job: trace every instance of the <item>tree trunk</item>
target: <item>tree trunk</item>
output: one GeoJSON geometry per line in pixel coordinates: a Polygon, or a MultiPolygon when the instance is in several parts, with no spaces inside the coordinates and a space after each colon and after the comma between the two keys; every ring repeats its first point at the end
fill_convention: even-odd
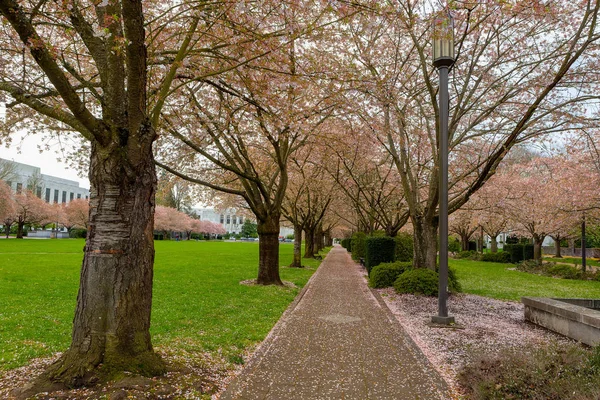
{"type": "Polygon", "coordinates": [[[333,244],[333,239],[332,239],[330,230],[329,230],[325,232],[324,241],[325,239],[325,246],[328,247],[332,246],[333,244]]]}
{"type": "Polygon", "coordinates": [[[558,237],[554,238],[553,238],[555,242],[555,258],[563,258],[561,253],[560,238],[558,237]]]}
{"type": "Polygon", "coordinates": [[[534,235],[533,237],[534,255],[534,259],[537,263],[541,263],[542,259],[542,245],[544,238],[543,236],[538,235],[534,235]]]}
{"type": "Polygon", "coordinates": [[[490,235],[490,249],[491,253],[497,253],[498,249],[497,234],[496,236],[490,235]]]}
{"type": "Polygon", "coordinates": [[[466,232],[462,232],[461,234],[460,232],[461,250],[462,251],[468,251],[469,249],[469,237],[466,232]]]}
{"type": "Polygon", "coordinates": [[[436,270],[437,256],[437,220],[428,220],[422,217],[415,218],[411,218],[413,223],[414,251],[414,255],[413,264],[414,268],[427,268],[432,270],[436,270]]]}
{"type": "Polygon", "coordinates": [[[94,383],[100,372],[96,369],[100,364],[103,377],[122,371],[128,371],[149,376],[165,373],[164,363],[153,350],[149,333],[151,310],[154,252],[153,231],[154,195],[156,188],[156,179],[151,144],[139,151],[136,166],[131,162],[123,148],[114,146],[111,151],[93,144],[89,176],[91,185],[89,228],[85,248],[70,348],[43,375],[52,382],[62,383],[71,388],[94,383]]]}
{"type": "Polygon", "coordinates": [[[257,283],[263,285],[283,285],[279,273],[279,236],[280,226],[279,224],[280,216],[277,212],[273,214],[269,214],[265,220],[258,220],[257,230],[259,237],[259,266],[257,283]]]}
{"type": "Polygon", "coordinates": [[[315,236],[314,231],[315,230],[306,228],[304,229],[305,237],[305,249],[304,258],[314,258],[315,249],[314,246],[314,238],[315,236]]]}
{"type": "Polygon", "coordinates": [[[17,231],[16,238],[19,239],[23,239],[24,229],[24,222],[20,221],[18,221],[17,226],[17,231]]]}
{"type": "Polygon", "coordinates": [[[293,260],[289,267],[295,268],[302,268],[301,259],[301,252],[302,230],[302,226],[294,224],[294,241],[293,260]]]}

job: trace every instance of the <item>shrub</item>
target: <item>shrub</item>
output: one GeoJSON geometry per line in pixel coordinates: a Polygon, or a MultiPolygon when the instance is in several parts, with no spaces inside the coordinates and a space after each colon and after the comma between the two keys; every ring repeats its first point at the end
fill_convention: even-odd
{"type": "Polygon", "coordinates": [[[491,357],[487,354],[481,356],[466,366],[459,372],[458,379],[459,383],[467,393],[466,398],[473,399],[562,399],[566,400],[585,399],[600,399],[600,369],[598,369],[598,347],[592,351],[575,344],[552,344],[529,351],[519,348],[510,349],[495,357],[491,357]]]}
{"type": "Polygon", "coordinates": [[[460,252],[456,254],[455,258],[461,259],[465,259],[470,258],[477,252],[470,250],[466,250],[468,251],[460,251],[460,252]]]}
{"type": "Polygon", "coordinates": [[[523,245],[523,259],[525,260],[529,260],[534,259],[534,248],[533,244],[529,244],[529,243],[523,245]]]}
{"type": "Polygon", "coordinates": [[[370,237],[366,239],[366,250],[365,265],[369,275],[372,268],[383,262],[393,262],[395,255],[395,240],[391,237],[370,237]]]}
{"type": "Polygon", "coordinates": [[[378,288],[391,287],[400,274],[412,268],[412,262],[397,262],[390,263],[382,263],[372,269],[369,279],[369,285],[374,288],[378,288]]]}
{"type": "Polygon", "coordinates": [[[398,277],[394,283],[394,287],[397,293],[420,294],[430,296],[437,296],[438,292],[438,274],[430,269],[420,268],[416,269],[411,269],[404,272],[400,275],[398,277]]]}
{"type": "Polygon", "coordinates": [[[477,242],[475,241],[469,241],[468,244],[468,250],[476,252],[477,250],[477,242]]]}
{"type": "Polygon", "coordinates": [[[448,291],[451,293],[458,293],[462,292],[462,287],[456,275],[456,271],[452,268],[449,265],[448,270],[448,291]]]}
{"type": "Polygon", "coordinates": [[[486,253],[482,255],[481,260],[481,261],[488,262],[506,263],[510,263],[511,261],[511,257],[510,253],[503,251],[502,252],[492,253],[486,253]]]}
{"type": "Polygon", "coordinates": [[[351,239],[350,238],[346,238],[341,240],[341,246],[348,250],[349,251],[351,251],[350,248],[351,239]]]}
{"type": "Polygon", "coordinates": [[[461,247],[460,242],[457,238],[450,236],[448,239],[448,251],[453,253],[457,253],[460,252],[461,247]]]}
{"type": "Polygon", "coordinates": [[[395,251],[395,260],[405,262],[412,261],[414,252],[414,246],[413,239],[412,235],[406,233],[400,232],[395,238],[395,244],[396,242],[395,251]]]}
{"type": "Polygon", "coordinates": [[[580,270],[574,267],[569,265],[560,264],[557,264],[547,267],[546,271],[548,275],[559,277],[566,279],[581,279],[583,274],[580,270]]]}
{"type": "Polygon", "coordinates": [[[87,232],[87,230],[85,229],[72,229],[69,233],[69,237],[72,238],[86,238],[87,232]]]}
{"type": "Polygon", "coordinates": [[[523,245],[521,244],[505,244],[503,250],[504,251],[510,254],[511,260],[510,262],[514,263],[518,263],[524,260],[524,254],[523,245]]]}
{"type": "Polygon", "coordinates": [[[363,232],[357,232],[353,234],[351,241],[351,247],[352,257],[355,261],[366,256],[366,241],[367,235],[363,232]]]}

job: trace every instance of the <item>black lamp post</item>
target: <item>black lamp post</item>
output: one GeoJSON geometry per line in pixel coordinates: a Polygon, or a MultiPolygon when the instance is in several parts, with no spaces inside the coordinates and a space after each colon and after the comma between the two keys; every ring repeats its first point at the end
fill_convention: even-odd
{"type": "Polygon", "coordinates": [[[439,194],[439,263],[438,316],[432,316],[432,323],[448,325],[454,323],[454,317],[448,316],[447,304],[448,290],[448,122],[449,108],[448,79],[449,69],[454,63],[453,19],[450,13],[442,14],[434,20],[433,31],[433,65],[438,69],[439,77],[439,194]]]}

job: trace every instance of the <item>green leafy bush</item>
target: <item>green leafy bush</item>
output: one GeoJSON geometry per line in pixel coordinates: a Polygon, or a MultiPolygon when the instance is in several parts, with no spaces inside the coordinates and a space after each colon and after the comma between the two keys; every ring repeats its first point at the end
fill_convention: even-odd
{"type": "Polygon", "coordinates": [[[352,257],[355,261],[366,256],[366,241],[367,235],[363,232],[357,232],[353,234],[351,241],[351,247],[352,257]]]}
{"type": "Polygon", "coordinates": [[[411,234],[400,232],[395,238],[395,244],[396,242],[395,251],[395,260],[405,262],[412,261],[414,252],[414,247],[413,238],[411,234]]]}
{"type": "Polygon", "coordinates": [[[534,259],[534,248],[533,244],[524,244],[523,247],[523,259],[525,260],[529,260],[534,259]]]}
{"type": "Polygon", "coordinates": [[[516,264],[524,260],[524,255],[523,244],[519,244],[518,243],[514,244],[505,244],[503,250],[505,252],[509,253],[511,258],[511,262],[516,264]]]}
{"type": "Polygon", "coordinates": [[[451,293],[458,293],[462,292],[462,287],[456,275],[456,271],[451,267],[449,265],[448,270],[448,291],[451,293]]]}
{"type": "Polygon", "coordinates": [[[341,240],[341,246],[345,248],[346,250],[351,251],[351,240],[350,238],[346,238],[341,240]]]}
{"type": "Polygon", "coordinates": [[[438,292],[438,274],[430,269],[419,268],[405,271],[400,275],[398,277],[394,283],[394,287],[397,293],[404,294],[419,294],[429,296],[437,296],[438,292]]]}
{"type": "Polygon", "coordinates": [[[387,237],[368,237],[366,240],[366,250],[365,265],[369,275],[372,268],[383,262],[393,262],[395,255],[395,242],[394,238],[385,236],[387,237]]]}
{"type": "Polygon", "coordinates": [[[466,398],[479,400],[488,399],[556,399],[567,400],[600,399],[600,354],[598,348],[590,350],[574,344],[552,344],[529,351],[519,348],[509,349],[494,357],[483,354],[461,370],[458,376],[459,383],[466,392],[466,398]]]}
{"type": "Polygon", "coordinates": [[[87,232],[87,230],[85,229],[72,229],[69,233],[69,237],[72,238],[86,238],[87,232]]]}
{"type": "Polygon", "coordinates": [[[551,266],[546,269],[547,274],[551,276],[560,277],[566,279],[581,279],[583,275],[582,271],[574,267],[569,265],[560,264],[556,264],[551,266]]]}
{"type": "Polygon", "coordinates": [[[452,236],[451,235],[448,239],[448,251],[453,253],[457,253],[460,252],[461,248],[460,241],[456,238],[452,236]]]}
{"type": "Polygon", "coordinates": [[[472,257],[476,252],[472,250],[469,250],[465,251],[460,251],[460,252],[456,254],[455,258],[462,259],[467,259],[472,257]]]}
{"type": "Polygon", "coordinates": [[[369,278],[369,285],[374,288],[378,288],[391,287],[400,274],[412,268],[412,262],[401,262],[397,261],[392,263],[382,263],[372,269],[369,278]]]}
{"type": "Polygon", "coordinates": [[[482,261],[489,262],[506,263],[510,263],[511,261],[511,257],[510,253],[503,251],[502,252],[492,253],[486,253],[482,255],[481,260],[482,261]]]}

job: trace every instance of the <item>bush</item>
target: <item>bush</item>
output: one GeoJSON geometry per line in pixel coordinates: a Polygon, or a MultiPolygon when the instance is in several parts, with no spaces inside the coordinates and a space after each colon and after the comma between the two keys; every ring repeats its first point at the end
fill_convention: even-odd
{"type": "Polygon", "coordinates": [[[346,239],[342,239],[340,243],[342,247],[349,251],[350,251],[350,247],[351,239],[349,238],[344,238],[346,239]]]}
{"type": "Polygon", "coordinates": [[[502,251],[503,252],[491,253],[486,253],[482,255],[481,260],[481,261],[488,262],[506,263],[510,263],[511,261],[511,256],[508,252],[502,251]]]}
{"type": "Polygon", "coordinates": [[[405,262],[412,261],[414,252],[414,246],[413,239],[412,235],[406,233],[400,232],[395,238],[395,260],[405,262]]]}
{"type": "Polygon", "coordinates": [[[467,250],[469,251],[461,251],[455,255],[455,258],[460,259],[466,259],[471,258],[474,254],[475,256],[476,252],[471,250],[467,250]]]}
{"type": "Polygon", "coordinates": [[[505,252],[509,253],[511,258],[510,261],[512,263],[518,263],[524,260],[524,254],[523,245],[521,244],[505,244],[503,250],[505,252]]]}
{"type": "Polygon", "coordinates": [[[529,260],[534,259],[534,248],[533,244],[529,244],[529,243],[523,245],[523,259],[525,260],[529,260]]]}
{"type": "Polygon", "coordinates": [[[559,264],[554,265],[550,266],[546,269],[548,275],[562,278],[567,279],[581,279],[583,275],[582,271],[574,267],[569,265],[559,264]]]}
{"type": "Polygon", "coordinates": [[[416,269],[411,269],[404,272],[400,275],[398,277],[394,283],[394,287],[397,293],[418,294],[429,296],[437,296],[438,292],[438,274],[430,269],[420,268],[416,269]]]}
{"type": "Polygon", "coordinates": [[[491,357],[487,354],[481,356],[466,366],[459,372],[458,379],[459,383],[467,393],[466,398],[473,399],[562,399],[566,400],[587,399],[600,399],[600,370],[597,365],[600,360],[598,347],[591,351],[575,344],[553,344],[529,351],[519,348],[510,349],[495,357],[491,357]]]}
{"type": "Polygon", "coordinates": [[[69,233],[69,237],[72,238],[86,238],[87,232],[87,230],[85,229],[72,229],[69,233]]]}
{"type": "Polygon", "coordinates": [[[393,262],[395,255],[395,242],[394,238],[385,236],[387,237],[370,237],[366,239],[366,250],[365,265],[369,275],[372,268],[384,262],[393,262]]]}
{"type": "Polygon", "coordinates": [[[397,262],[391,263],[382,263],[372,269],[369,279],[369,285],[374,288],[378,288],[391,287],[400,274],[412,268],[412,262],[397,262]]]}
{"type": "Polygon", "coordinates": [[[468,250],[476,252],[477,250],[477,242],[475,241],[469,241],[468,244],[468,250]]]}
{"type": "Polygon", "coordinates": [[[460,242],[457,238],[450,236],[448,239],[448,251],[453,253],[457,253],[460,252],[461,247],[460,242]]]}
{"type": "Polygon", "coordinates": [[[457,278],[455,270],[449,266],[448,269],[448,291],[451,293],[458,293],[462,292],[462,287],[457,278]]]}
{"type": "Polygon", "coordinates": [[[351,247],[352,257],[355,261],[365,257],[366,253],[366,241],[367,235],[363,232],[357,232],[353,234],[351,241],[351,247]]]}

